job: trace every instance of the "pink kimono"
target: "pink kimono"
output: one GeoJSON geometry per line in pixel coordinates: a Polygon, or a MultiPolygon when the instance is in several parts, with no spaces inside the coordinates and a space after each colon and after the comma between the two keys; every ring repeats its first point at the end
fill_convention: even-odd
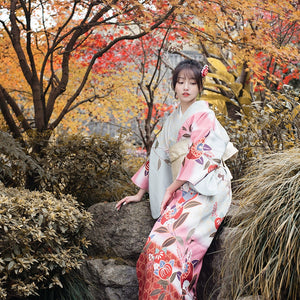
{"type": "Polygon", "coordinates": [[[212,241],[213,237],[229,208],[231,201],[231,173],[223,162],[238,151],[230,143],[227,133],[217,120],[213,112],[205,101],[197,101],[188,108],[183,115],[179,106],[166,121],[162,131],[153,145],[149,160],[132,178],[133,182],[138,186],[149,191],[150,205],[153,218],[158,218],[150,234],[137,263],[137,274],[139,282],[139,300],[155,299],[164,300],[175,299],[196,299],[196,286],[202,264],[203,258],[212,241]],[[173,199],[160,217],[160,207],[166,188],[176,179],[187,181],[181,188],[174,193],[173,199]]]}

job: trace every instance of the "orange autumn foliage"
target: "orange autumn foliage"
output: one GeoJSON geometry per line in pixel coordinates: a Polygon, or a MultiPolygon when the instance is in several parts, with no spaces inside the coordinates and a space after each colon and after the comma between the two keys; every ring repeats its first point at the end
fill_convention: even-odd
{"type": "MultiPolygon", "coordinates": [[[[1,1],[0,35],[1,50],[0,108],[7,127],[15,137],[21,139],[24,145],[38,153],[44,145],[40,141],[41,137],[47,141],[57,127],[63,124],[65,129],[73,131],[93,118],[106,122],[111,112],[118,120],[126,122],[126,114],[117,112],[129,112],[130,118],[145,112],[145,107],[138,99],[137,87],[141,82],[140,75],[149,72],[156,62],[156,58],[150,55],[143,61],[143,50],[135,40],[141,39],[153,46],[153,50],[160,45],[158,30],[173,30],[166,44],[166,51],[181,52],[187,43],[199,45],[199,50],[208,58],[221,57],[227,69],[239,82],[233,82],[230,87],[237,100],[248,101],[249,86],[253,86],[253,91],[263,91],[274,88],[279,89],[291,80],[299,78],[298,68],[292,68],[297,64],[299,56],[299,6],[298,1],[239,1],[235,0],[225,1],[142,1],[108,1],[96,2],[56,0],[22,2],[17,0],[1,1]],[[240,90],[239,83],[243,85],[244,94],[240,98],[235,96],[240,90]],[[128,45],[132,46],[131,51],[136,55],[134,60],[129,54],[128,45]],[[138,67],[143,62],[143,73],[138,67]]],[[[223,104],[228,98],[228,94],[221,90],[223,104]]]]}

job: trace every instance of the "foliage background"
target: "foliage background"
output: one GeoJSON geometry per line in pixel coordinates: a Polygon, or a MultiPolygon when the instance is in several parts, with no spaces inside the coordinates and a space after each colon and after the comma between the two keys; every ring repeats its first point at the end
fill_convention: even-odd
{"type": "MultiPolygon", "coordinates": [[[[86,207],[98,201],[114,201],[135,190],[129,180],[145,157],[142,147],[148,152],[155,137],[161,129],[161,122],[175,107],[169,85],[170,72],[177,62],[169,60],[170,56],[188,57],[192,55],[210,66],[202,99],[209,102],[239,150],[237,158],[228,163],[236,180],[247,174],[247,166],[266,154],[277,153],[299,147],[299,115],[300,111],[299,100],[300,83],[299,78],[299,1],[246,0],[214,1],[175,0],[165,1],[78,1],[51,0],[41,1],[4,0],[0,4],[0,70],[1,74],[0,83],[0,180],[8,187],[24,187],[34,190],[47,190],[52,192],[58,201],[66,198],[65,194],[71,194],[86,207]],[[124,129],[126,133],[118,132],[118,138],[90,134],[92,123],[115,122],[117,126],[124,129]],[[127,134],[132,128],[132,135],[127,134]]],[[[265,295],[273,295],[274,285],[265,295]]],[[[21,283],[17,288],[27,290],[21,283]]]]}
{"type": "Polygon", "coordinates": [[[113,138],[109,136],[92,135],[92,136],[75,135],[58,137],[56,141],[50,144],[46,149],[41,163],[45,171],[51,179],[45,182],[45,189],[50,191],[58,196],[62,194],[71,194],[82,204],[87,208],[93,204],[100,202],[110,202],[117,201],[127,194],[131,194],[135,192],[135,187],[129,184],[131,177],[143,161],[143,157],[138,157],[133,151],[133,147],[125,147],[124,141],[127,137],[121,135],[117,138],[113,138]]]}

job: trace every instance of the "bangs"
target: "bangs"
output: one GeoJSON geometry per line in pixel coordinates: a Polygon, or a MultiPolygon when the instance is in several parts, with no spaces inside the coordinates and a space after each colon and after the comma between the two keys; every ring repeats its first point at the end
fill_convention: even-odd
{"type": "Polygon", "coordinates": [[[196,77],[192,69],[188,68],[190,69],[185,69],[181,70],[180,74],[178,74],[178,76],[177,80],[182,78],[183,79],[187,78],[188,79],[196,80],[196,77]]]}

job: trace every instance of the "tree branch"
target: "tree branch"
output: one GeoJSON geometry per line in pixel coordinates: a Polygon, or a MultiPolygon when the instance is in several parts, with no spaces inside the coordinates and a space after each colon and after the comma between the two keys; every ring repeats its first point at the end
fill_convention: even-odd
{"type": "Polygon", "coordinates": [[[2,94],[3,97],[6,101],[11,107],[15,114],[17,119],[21,122],[22,126],[22,128],[26,131],[32,129],[28,122],[27,121],[24,115],[15,101],[8,93],[3,87],[0,83],[0,90],[2,94]]]}
{"type": "MultiPolygon", "coordinates": [[[[71,105],[81,92],[86,83],[87,79],[97,58],[101,57],[104,53],[111,49],[114,45],[120,41],[125,40],[132,40],[140,38],[157,28],[166,20],[171,16],[177,7],[184,3],[184,0],[180,0],[177,5],[172,6],[169,10],[165,15],[158,18],[154,24],[150,26],[149,30],[140,32],[134,35],[128,35],[117,37],[106,46],[96,53],[91,60],[87,68],[81,83],[77,90],[76,90],[74,94],[67,102],[60,114],[55,121],[50,124],[51,129],[55,128],[60,122],[68,110],[71,105]]],[[[76,31],[70,41],[66,48],[66,52],[63,59],[63,73],[61,82],[59,86],[54,92],[50,95],[47,107],[47,120],[49,120],[55,101],[59,94],[63,92],[66,87],[66,85],[68,78],[68,66],[69,56],[68,51],[70,51],[78,38],[83,32],[86,32],[86,30],[81,29],[81,31],[76,31]]]]}
{"type": "Polygon", "coordinates": [[[11,40],[19,61],[20,65],[21,68],[26,80],[31,87],[32,85],[32,72],[28,64],[27,63],[26,57],[23,51],[20,40],[20,31],[16,21],[16,6],[18,1],[16,0],[11,0],[10,14],[11,28],[11,32],[9,32],[9,36],[11,40]]]}
{"type": "Polygon", "coordinates": [[[15,139],[19,139],[23,147],[24,146],[26,145],[22,137],[22,135],[12,116],[10,112],[7,104],[5,95],[4,95],[2,87],[0,89],[0,108],[3,116],[12,134],[15,139]]]}
{"type": "Polygon", "coordinates": [[[106,94],[101,96],[97,95],[95,95],[93,96],[78,102],[69,108],[68,112],[72,111],[73,110],[79,106],[84,103],[90,102],[91,103],[95,101],[97,99],[105,99],[112,91],[113,90],[109,90],[106,94]]]}

